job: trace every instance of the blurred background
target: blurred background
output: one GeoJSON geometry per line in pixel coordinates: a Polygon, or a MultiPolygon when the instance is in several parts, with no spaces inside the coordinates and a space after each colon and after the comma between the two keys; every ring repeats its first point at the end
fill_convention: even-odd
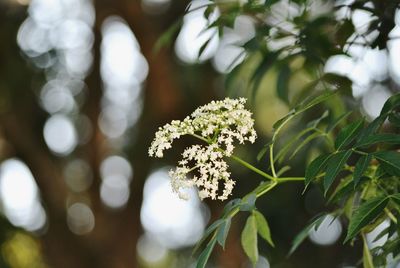
{"type": "MultiPolygon", "coordinates": [[[[182,17],[190,1],[147,0],[0,0],[0,210],[0,267],[65,267],[69,268],[106,267],[195,267],[195,257],[191,256],[192,247],[201,237],[206,226],[219,215],[223,206],[218,202],[200,202],[193,192],[190,201],[181,201],[171,192],[167,172],[174,164],[185,146],[193,141],[183,139],[162,159],[152,160],[147,155],[147,149],[158,127],[173,119],[182,119],[198,106],[225,96],[224,75],[244,59],[246,52],[237,43],[242,44],[253,38],[256,32],[253,19],[247,16],[239,16],[221,38],[210,30],[200,34],[208,23],[203,16],[205,0],[193,0],[190,13],[183,18],[180,29],[170,33],[175,41],[155,52],[156,40],[182,17]],[[211,39],[199,59],[198,54],[204,42],[211,39]]],[[[302,186],[284,186],[258,202],[258,207],[268,217],[276,245],[274,249],[262,244],[262,257],[257,267],[355,267],[361,255],[360,246],[342,246],[342,224],[336,220],[331,225],[324,223],[318,231],[310,233],[310,238],[291,258],[285,258],[293,237],[314,215],[323,210],[324,202],[321,192],[314,188],[301,196],[302,186]]],[[[352,82],[353,102],[367,118],[375,118],[387,97],[400,89],[400,12],[396,9],[391,35],[398,36],[382,47],[351,46],[345,55],[334,55],[325,63],[325,70],[347,76],[352,82]]],[[[255,164],[257,153],[270,136],[273,123],[288,111],[287,105],[275,96],[274,85],[277,73],[271,72],[265,78],[252,109],[256,117],[259,140],[256,145],[238,149],[243,157],[255,164]]],[[[226,252],[216,249],[209,267],[251,267],[241,248],[239,240],[244,218],[236,217],[227,242],[226,252]]],[[[234,195],[239,197],[257,185],[259,178],[232,164],[232,170],[238,180],[234,195]]],[[[358,32],[375,19],[367,12],[360,11],[349,17],[358,32]]],[[[332,1],[322,1],[314,10],[323,12],[332,8],[332,1]]],[[[305,158],[294,161],[293,171],[302,174],[305,158]]],[[[275,8],[277,16],[290,10],[286,0],[275,8]]],[[[305,84],[304,75],[298,74],[290,83],[305,84]]]]}

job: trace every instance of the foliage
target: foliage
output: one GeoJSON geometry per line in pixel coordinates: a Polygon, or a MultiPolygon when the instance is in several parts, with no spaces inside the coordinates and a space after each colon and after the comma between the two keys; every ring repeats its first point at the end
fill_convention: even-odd
{"type": "Polygon", "coordinates": [[[271,140],[261,148],[257,157],[259,161],[267,157],[269,164],[269,174],[232,155],[232,159],[263,176],[265,181],[243,198],[231,200],[225,207],[222,217],[207,229],[197,248],[207,241],[207,245],[200,255],[197,267],[204,267],[217,242],[224,248],[233,217],[241,211],[249,213],[241,235],[241,245],[254,266],[258,259],[258,236],[262,237],[270,246],[274,246],[267,220],[256,208],[255,201],[282,183],[304,181],[306,189],[312,183],[320,186],[329,204],[325,213],[314,220],[294,239],[290,253],[294,252],[305,239],[312,228],[317,229],[328,213],[348,223],[347,234],[344,243],[352,243],[361,237],[363,241],[363,267],[385,266],[390,255],[396,263],[400,257],[400,243],[398,223],[400,216],[400,154],[398,150],[400,143],[399,127],[400,109],[400,94],[395,94],[386,101],[378,117],[370,122],[358,112],[352,113],[355,101],[351,94],[352,82],[347,76],[323,72],[324,65],[331,56],[340,54],[348,56],[347,50],[356,43],[364,47],[386,49],[390,31],[395,27],[394,14],[399,5],[398,1],[385,2],[360,0],[344,4],[322,1],[328,7],[321,13],[315,13],[311,7],[314,1],[300,0],[286,2],[277,0],[269,1],[250,0],[246,1],[209,1],[203,15],[209,22],[208,28],[216,28],[222,37],[227,28],[233,28],[237,16],[246,15],[253,19],[256,29],[255,37],[240,45],[245,50],[245,59],[226,74],[226,95],[246,95],[254,100],[262,86],[262,80],[271,69],[276,73],[276,96],[290,107],[289,113],[275,123],[271,140]],[[308,162],[301,177],[281,176],[287,171],[291,160],[308,146],[314,148],[318,155],[308,162]],[[339,17],[338,11],[353,13],[360,10],[370,12],[372,19],[364,34],[357,32],[349,16],[339,17]],[[384,220],[390,220],[390,226],[381,232],[379,237],[388,236],[384,244],[375,248],[369,248],[365,236],[384,220]],[[286,144],[280,145],[278,140],[289,133],[288,128],[300,125],[304,126],[286,144]],[[291,86],[290,81],[297,73],[304,73],[309,83],[301,87],[291,86]],[[290,15],[278,18],[274,12],[280,8],[293,11],[290,15]],[[305,115],[318,113],[318,117],[311,120],[305,115]],[[211,16],[217,9],[220,14],[216,19],[211,16]],[[246,86],[242,89],[238,85],[244,82],[246,86]],[[272,45],[285,40],[282,45],[272,45]],[[344,108],[335,109],[336,105],[344,108]]]}

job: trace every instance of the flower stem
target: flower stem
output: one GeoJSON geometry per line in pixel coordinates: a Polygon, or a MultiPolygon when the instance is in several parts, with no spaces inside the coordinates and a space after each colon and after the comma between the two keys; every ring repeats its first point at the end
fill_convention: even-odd
{"type": "Polygon", "coordinates": [[[276,181],[275,180],[277,179],[275,178],[261,170],[255,167],[247,162],[236,156],[232,155],[230,157],[237,162],[251,170],[264,177],[270,180],[276,181]]]}

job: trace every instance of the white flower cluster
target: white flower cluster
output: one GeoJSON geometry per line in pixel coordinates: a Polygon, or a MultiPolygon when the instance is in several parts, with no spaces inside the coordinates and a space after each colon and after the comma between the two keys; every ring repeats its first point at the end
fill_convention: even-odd
{"type": "Polygon", "coordinates": [[[181,199],[187,199],[189,195],[181,190],[187,188],[197,186],[200,199],[207,198],[225,200],[231,193],[235,182],[230,179],[230,174],[228,171],[228,165],[223,159],[224,156],[231,156],[234,149],[233,141],[237,140],[241,144],[247,141],[254,142],[256,138],[256,133],[254,129],[254,121],[251,116],[252,115],[244,106],[246,99],[242,98],[238,99],[234,99],[226,98],[225,100],[212,102],[195,110],[190,116],[181,121],[175,120],[159,129],[149,149],[149,155],[162,158],[164,150],[171,148],[173,140],[177,139],[183,135],[193,135],[207,141],[208,145],[194,145],[186,149],[182,154],[183,158],[179,163],[175,170],[170,171],[171,182],[173,191],[177,193],[181,199]],[[225,184],[222,193],[218,193],[220,180],[225,184]],[[189,178],[189,173],[194,174],[189,178]]]}

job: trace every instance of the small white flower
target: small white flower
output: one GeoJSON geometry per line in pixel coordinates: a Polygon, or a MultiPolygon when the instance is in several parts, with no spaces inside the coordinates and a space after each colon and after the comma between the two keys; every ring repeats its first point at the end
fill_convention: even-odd
{"type": "Polygon", "coordinates": [[[254,127],[254,123],[251,112],[245,109],[244,105],[247,100],[243,98],[235,99],[226,98],[225,100],[218,101],[214,101],[198,108],[189,116],[182,121],[174,120],[158,130],[152,143],[148,151],[149,155],[161,158],[165,150],[171,148],[173,141],[184,135],[193,135],[198,136],[207,141],[207,145],[193,145],[185,149],[182,155],[183,159],[179,161],[177,167],[169,172],[171,179],[172,190],[177,193],[180,198],[187,199],[189,195],[181,190],[196,186],[198,189],[198,194],[201,199],[207,198],[223,200],[227,199],[232,192],[235,182],[230,178],[229,167],[223,158],[226,156],[231,156],[235,147],[233,144],[235,140],[241,144],[247,141],[254,143],[257,136],[254,127]],[[221,194],[218,194],[220,180],[224,186],[221,194]]]}

